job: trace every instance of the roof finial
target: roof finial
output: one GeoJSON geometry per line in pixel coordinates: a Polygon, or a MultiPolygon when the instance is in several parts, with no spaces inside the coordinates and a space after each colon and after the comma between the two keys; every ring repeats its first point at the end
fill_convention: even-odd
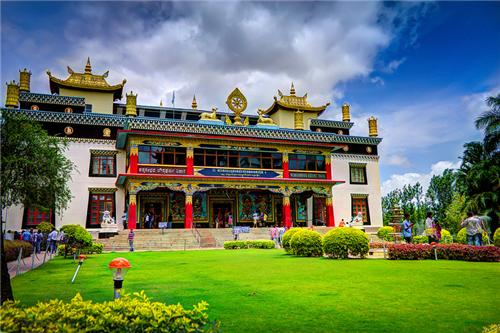
{"type": "Polygon", "coordinates": [[[293,82],[292,81],[290,91],[290,95],[295,96],[295,92],[296,94],[295,90],[293,82]]]}
{"type": "Polygon", "coordinates": [[[163,107],[163,103],[161,98],[160,103],[159,105],[161,106],[159,107],[163,107]]]}
{"type": "Polygon", "coordinates": [[[91,74],[92,68],[91,69],[90,57],[88,57],[87,62],[85,68],[85,73],[90,74],[91,74]]]}
{"type": "Polygon", "coordinates": [[[195,95],[193,95],[192,105],[192,109],[197,109],[197,103],[195,95]]]}

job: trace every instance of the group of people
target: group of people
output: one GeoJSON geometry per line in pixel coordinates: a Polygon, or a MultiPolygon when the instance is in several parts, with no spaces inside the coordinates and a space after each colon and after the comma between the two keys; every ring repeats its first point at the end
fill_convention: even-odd
{"type": "Polygon", "coordinates": [[[267,222],[268,216],[266,212],[261,212],[258,210],[257,210],[253,213],[252,218],[253,216],[253,227],[256,228],[257,228],[259,223],[263,224],[265,226],[267,222]]]}
{"type": "Polygon", "coordinates": [[[270,227],[269,233],[271,238],[276,244],[277,245],[281,247],[282,245],[282,240],[283,236],[287,229],[285,228],[287,227],[279,227],[276,225],[274,225],[271,229],[270,227]]]}
{"type": "MultiPolygon", "coordinates": [[[[461,222],[461,227],[465,227],[466,231],[466,240],[468,245],[483,246],[482,237],[483,232],[487,230],[482,219],[476,215],[474,211],[469,211],[467,214],[467,218],[461,222]]],[[[426,232],[429,244],[434,243],[439,243],[441,240],[442,234],[441,236],[442,227],[438,221],[433,218],[432,212],[428,212],[425,223],[426,232]]],[[[404,220],[402,224],[402,233],[404,238],[407,243],[412,243],[413,231],[414,223],[410,222],[410,213],[404,213],[404,220]]]]}
{"type": "Polygon", "coordinates": [[[45,234],[40,231],[36,229],[23,229],[25,230],[11,232],[9,229],[5,235],[5,240],[19,240],[31,243],[33,247],[33,251],[37,254],[41,253],[42,248],[42,244],[44,240],[47,242],[47,251],[53,254],[56,252],[58,245],[64,243],[65,238],[64,235],[64,231],[59,231],[55,230],[55,229],[48,234],[45,234]]]}

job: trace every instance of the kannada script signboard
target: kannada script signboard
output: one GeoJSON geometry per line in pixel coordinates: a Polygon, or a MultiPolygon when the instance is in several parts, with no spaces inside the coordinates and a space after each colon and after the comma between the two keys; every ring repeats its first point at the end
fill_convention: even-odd
{"type": "Polygon", "coordinates": [[[275,178],[279,176],[279,173],[271,170],[256,170],[236,169],[214,168],[205,168],[198,171],[200,175],[209,176],[234,177],[245,177],[268,178],[275,178]]]}
{"type": "Polygon", "coordinates": [[[183,175],[187,174],[185,168],[170,167],[152,166],[140,166],[138,167],[138,171],[139,173],[152,174],[161,174],[165,175],[170,174],[183,175]]]}

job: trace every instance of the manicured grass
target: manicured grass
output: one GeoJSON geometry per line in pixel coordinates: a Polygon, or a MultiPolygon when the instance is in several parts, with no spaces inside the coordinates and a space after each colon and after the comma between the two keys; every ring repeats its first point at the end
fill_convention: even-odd
{"type": "Polygon", "coordinates": [[[286,255],[280,250],[217,250],[209,251],[119,253],[91,256],[84,264],[75,283],[69,284],[77,264],[70,260],[57,259],[40,268],[13,279],[14,297],[27,305],[53,298],[69,300],[79,291],[86,300],[102,301],[111,299],[113,294],[112,278],[107,265],[111,259],[122,256],[130,260],[133,267],[125,278],[124,287],[126,292],[145,291],[148,296],[166,303],[180,303],[187,307],[204,299],[210,304],[210,317],[222,321],[222,332],[479,332],[484,325],[500,322],[498,288],[500,265],[496,263],[481,263],[454,261],[436,261],[336,260],[313,258],[299,258],[286,255]]]}

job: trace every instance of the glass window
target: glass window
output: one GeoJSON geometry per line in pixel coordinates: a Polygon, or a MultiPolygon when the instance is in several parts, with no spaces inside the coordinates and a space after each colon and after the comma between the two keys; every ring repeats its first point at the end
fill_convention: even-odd
{"type": "Polygon", "coordinates": [[[41,223],[42,222],[47,222],[52,223],[52,210],[48,209],[34,208],[27,208],[25,211],[25,227],[35,226],[41,223]]]}
{"type": "Polygon", "coordinates": [[[103,214],[106,210],[110,212],[113,217],[114,213],[114,194],[108,194],[90,193],[90,199],[89,210],[87,216],[87,227],[94,227],[99,226],[102,221],[103,214]]]}
{"type": "Polygon", "coordinates": [[[93,176],[116,177],[116,172],[115,168],[116,160],[115,155],[110,156],[108,155],[97,155],[91,154],[91,164],[89,176],[93,176]]]}
{"type": "Polygon", "coordinates": [[[360,165],[350,165],[350,180],[351,184],[367,184],[366,173],[366,166],[360,165]]]}
{"type": "Polygon", "coordinates": [[[352,198],[352,211],[351,215],[354,217],[359,213],[357,212],[361,212],[363,216],[363,224],[368,224],[370,223],[369,216],[368,203],[368,199],[369,198],[366,197],[362,198],[352,198]]]}

